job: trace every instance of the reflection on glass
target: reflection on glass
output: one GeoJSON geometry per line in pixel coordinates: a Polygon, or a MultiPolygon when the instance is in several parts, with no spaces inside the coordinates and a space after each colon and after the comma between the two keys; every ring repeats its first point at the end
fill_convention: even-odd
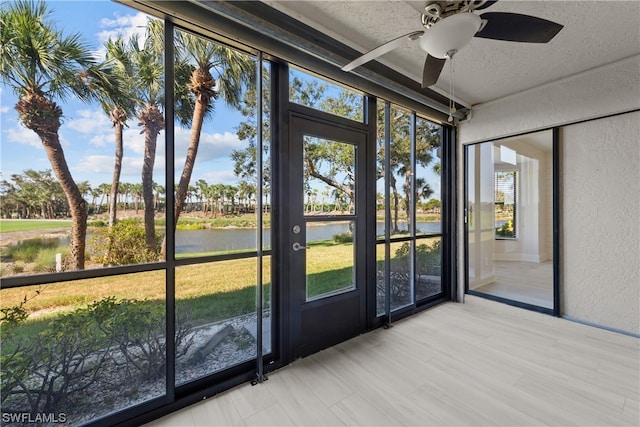
{"type": "Polygon", "coordinates": [[[364,121],[363,107],[365,98],[363,94],[341,86],[317,76],[308,73],[294,67],[289,67],[289,84],[290,88],[289,101],[331,114],[356,121],[360,122],[364,121]]]}
{"type": "Polygon", "coordinates": [[[552,135],[551,130],[528,135],[467,146],[468,243],[468,289],[546,308],[553,308],[552,163],[552,135]]]}
{"type": "MultiPolygon", "coordinates": [[[[165,270],[0,290],[1,338],[0,355],[2,363],[1,393],[3,412],[9,408],[17,413],[36,414],[64,414],[65,424],[78,425],[160,396],[165,394],[166,363],[165,270]]],[[[188,340],[175,340],[179,352],[189,346],[188,340]]]]}
{"type": "MultiPolygon", "coordinates": [[[[240,259],[185,266],[176,268],[176,331],[188,330],[192,344],[187,353],[176,359],[176,383],[181,384],[211,374],[256,357],[256,333],[257,329],[256,304],[256,285],[257,277],[256,258],[240,259]]],[[[265,311],[263,315],[270,313],[270,287],[267,283],[264,287],[263,307],[265,311]]],[[[265,262],[263,277],[270,277],[269,263],[265,262]]]]}
{"type": "Polygon", "coordinates": [[[305,215],[329,213],[334,214],[355,214],[356,152],[356,147],[350,144],[328,140],[306,135],[304,141],[303,161],[304,167],[305,215]]]}
{"type": "Polygon", "coordinates": [[[351,221],[334,221],[327,224],[312,222],[307,222],[307,244],[308,248],[305,252],[306,258],[306,297],[307,301],[322,298],[355,289],[355,243],[353,235],[355,223],[351,221]],[[336,234],[331,235],[334,230],[336,234]]]}

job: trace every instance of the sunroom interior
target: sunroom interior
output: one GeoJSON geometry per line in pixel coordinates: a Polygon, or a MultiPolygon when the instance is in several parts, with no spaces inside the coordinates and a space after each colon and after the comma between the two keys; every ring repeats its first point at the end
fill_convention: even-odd
{"type": "MultiPolygon", "coordinates": [[[[3,397],[13,414],[61,416],[72,425],[638,425],[640,419],[640,3],[633,1],[310,1],[178,1],[116,0],[114,16],[142,13],[146,22],[161,23],[164,130],[157,132],[161,164],[152,181],[175,191],[139,202],[151,208],[151,227],[161,230],[162,258],[133,258],[84,269],[2,277],[3,300],[26,304],[71,293],[87,307],[75,310],[96,325],[73,360],[83,359],[83,366],[71,374],[68,400],[41,392],[54,404],[36,403],[17,380],[3,397]],[[249,80],[234,117],[235,145],[218,148],[231,162],[216,164],[218,139],[201,139],[192,200],[180,194],[186,148],[193,137],[182,116],[180,85],[182,66],[195,59],[198,43],[214,45],[243,58],[249,80]],[[423,87],[426,53],[412,33],[426,31],[423,14],[434,8],[470,8],[473,14],[509,13],[533,16],[561,24],[559,32],[547,43],[525,43],[476,37],[445,60],[435,83],[423,87]],[[191,211],[206,217],[254,215],[250,225],[233,223],[215,235],[188,233],[191,211]],[[401,36],[394,48],[346,72],[341,68],[363,54],[401,36]],[[231,176],[252,188],[232,195],[213,185],[231,176]],[[129,292],[112,298],[109,287],[129,287],[129,292]]],[[[221,113],[224,88],[217,82],[212,111],[221,113]]]]}

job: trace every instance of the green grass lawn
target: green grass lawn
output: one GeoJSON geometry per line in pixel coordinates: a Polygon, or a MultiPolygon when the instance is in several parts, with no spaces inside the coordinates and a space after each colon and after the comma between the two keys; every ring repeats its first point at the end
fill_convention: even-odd
{"type": "Polygon", "coordinates": [[[73,223],[69,220],[27,220],[13,219],[9,220],[3,218],[0,222],[0,233],[11,232],[15,232],[36,230],[58,228],[70,228],[73,223]]]}
{"type": "MultiPolygon", "coordinates": [[[[162,304],[165,300],[165,270],[138,273],[8,289],[0,290],[0,308],[18,305],[26,299],[24,307],[30,314],[27,330],[34,331],[42,329],[41,325],[58,315],[83,307],[107,297],[153,301],[162,304]]],[[[176,303],[178,310],[188,311],[191,319],[197,324],[213,322],[253,312],[257,309],[255,303],[257,274],[256,257],[176,267],[175,284],[176,303]]],[[[353,260],[353,244],[339,244],[328,241],[313,245],[313,260],[307,267],[310,279],[310,295],[317,295],[331,290],[332,286],[344,285],[344,280],[349,278],[353,260]]],[[[264,280],[265,307],[269,307],[271,269],[269,257],[265,257],[263,274],[264,280]]]]}

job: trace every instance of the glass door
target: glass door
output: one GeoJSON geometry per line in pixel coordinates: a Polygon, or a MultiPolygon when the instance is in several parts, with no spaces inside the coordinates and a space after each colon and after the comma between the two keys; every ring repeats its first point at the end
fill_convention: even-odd
{"type": "Polygon", "coordinates": [[[360,130],[341,127],[324,121],[293,115],[290,122],[290,142],[288,211],[290,216],[290,229],[288,233],[288,245],[285,249],[290,271],[288,284],[290,297],[291,329],[291,350],[294,358],[301,357],[360,334],[366,328],[365,277],[365,225],[364,221],[365,155],[366,133],[360,130]]]}
{"type": "Polygon", "coordinates": [[[558,313],[557,206],[557,181],[554,177],[557,170],[556,141],[553,129],[541,132],[470,145],[466,149],[466,209],[467,293],[477,295],[552,314],[558,313]]]}

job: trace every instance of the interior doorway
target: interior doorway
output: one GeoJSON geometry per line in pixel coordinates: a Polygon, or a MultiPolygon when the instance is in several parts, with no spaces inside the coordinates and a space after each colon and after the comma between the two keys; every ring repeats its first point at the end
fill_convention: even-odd
{"type": "Polygon", "coordinates": [[[557,133],[552,129],[544,131],[466,146],[465,156],[466,240],[466,293],[478,295],[545,312],[555,314],[559,312],[558,302],[557,245],[557,133]]]}

